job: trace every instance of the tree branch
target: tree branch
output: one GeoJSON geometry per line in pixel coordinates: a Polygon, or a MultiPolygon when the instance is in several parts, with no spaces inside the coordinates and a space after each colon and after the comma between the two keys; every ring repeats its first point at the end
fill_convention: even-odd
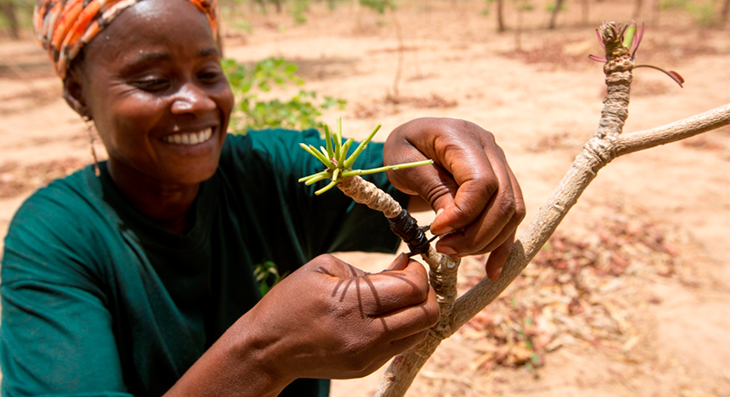
{"type": "Polygon", "coordinates": [[[616,151],[618,156],[650,148],[684,139],[715,129],[725,126],[730,124],[730,103],[706,112],[659,127],[627,134],[622,136],[617,143],[616,151]]]}
{"type": "MultiPolygon", "coordinates": [[[[381,397],[403,396],[418,372],[443,339],[447,338],[499,296],[519,275],[544,245],[562,220],[588,186],[597,175],[598,171],[618,156],[682,139],[730,124],[730,104],[662,127],[621,136],[628,111],[630,84],[632,80],[633,56],[630,52],[631,42],[627,46],[623,41],[624,25],[610,23],[601,26],[602,41],[605,46],[607,61],[603,68],[606,75],[607,93],[596,134],[586,144],[556,189],[514,245],[498,280],[494,282],[485,278],[455,301],[451,310],[443,311],[439,323],[431,331],[426,341],[407,352],[394,358],[386,372],[376,396],[381,397]]],[[[433,272],[442,271],[429,263],[433,272]]]]}

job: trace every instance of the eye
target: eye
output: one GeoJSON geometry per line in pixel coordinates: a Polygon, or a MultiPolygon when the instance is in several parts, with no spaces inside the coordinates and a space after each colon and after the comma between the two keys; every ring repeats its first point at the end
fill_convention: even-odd
{"type": "Polygon", "coordinates": [[[132,85],[142,90],[150,92],[156,92],[166,90],[170,85],[170,80],[156,76],[149,76],[147,77],[140,78],[131,82],[131,86],[132,85]]]}
{"type": "Polygon", "coordinates": [[[214,84],[218,82],[223,78],[223,74],[221,70],[213,68],[209,68],[201,71],[197,74],[197,78],[202,82],[206,84],[214,84]]]}

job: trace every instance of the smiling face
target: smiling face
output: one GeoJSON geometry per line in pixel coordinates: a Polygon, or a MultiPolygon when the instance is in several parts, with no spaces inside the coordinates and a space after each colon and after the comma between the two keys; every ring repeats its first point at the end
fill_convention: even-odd
{"type": "Polygon", "coordinates": [[[167,185],[196,185],[212,176],[217,167],[233,103],[233,96],[220,64],[220,56],[206,17],[188,0],[145,0],[125,10],[84,48],[84,57],[79,67],[72,69],[66,83],[66,97],[71,97],[77,111],[92,118],[108,152],[110,171],[117,185],[123,179],[167,185]]]}

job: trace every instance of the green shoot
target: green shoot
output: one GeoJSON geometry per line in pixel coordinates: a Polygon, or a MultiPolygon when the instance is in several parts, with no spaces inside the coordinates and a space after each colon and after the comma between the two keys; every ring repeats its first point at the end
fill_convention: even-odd
{"type": "Polygon", "coordinates": [[[624,31],[623,42],[623,46],[628,49],[631,49],[633,45],[634,39],[636,33],[637,27],[635,23],[633,23],[626,26],[626,30],[624,31]]]}
{"type": "Polygon", "coordinates": [[[316,158],[325,166],[325,170],[299,179],[300,183],[304,183],[308,186],[326,179],[331,179],[330,183],[315,192],[316,195],[320,195],[337,185],[341,180],[358,175],[364,175],[424,165],[433,164],[433,160],[428,160],[410,163],[387,166],[366,170],[355,170],[351,169],[357,158],[368,145],[380,128],[380,124],[361,142],[352,154],[348,156],[348,152],[354,141],[353,137],[342,143],[342,125],[341,118],[338,118],[337,129],[333,135],[328,126],[324,124],[326,146],[318,149],[311,145],[299,144],[303,149],[316,158]]]}

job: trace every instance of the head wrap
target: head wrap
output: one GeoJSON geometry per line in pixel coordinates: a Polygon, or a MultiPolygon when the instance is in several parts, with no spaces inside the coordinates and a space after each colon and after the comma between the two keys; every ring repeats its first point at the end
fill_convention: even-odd
{"type": "MultiPolygon", "coordinates": [[[[33,24],[36,35],[41,44],[48,52],[57,74],[65,80],[66,72],[72,61],[79,53],[84,45],[90,42],[92,38],[107,26],[125,9],[143,0],[38,0],[33,15],[33,24]]],[[[215,36],[217,29],[216,0],[188,0],[196,6],[206,15],[215,36]]]]}

